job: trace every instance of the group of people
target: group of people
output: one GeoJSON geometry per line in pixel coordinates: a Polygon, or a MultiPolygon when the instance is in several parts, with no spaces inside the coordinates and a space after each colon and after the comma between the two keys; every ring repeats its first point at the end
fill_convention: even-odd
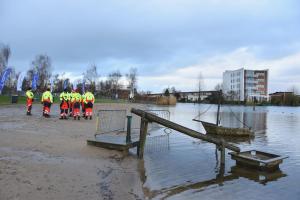
{"type": "MultiPolygon", "coordinates": [[[[81,115],[80,114],[80,108],[81,106],[82,116],[86,119],[92,119],[93,111],[93,107],[95,100],[94,96],[91,92],[87,91],[87,92],[81,95],[77,89],[70,92],[66,89],[59,95],[60,101],[60,119],[68,119],[68,116],[73,117],[75,121],[76,119],[80,120],[81,115]]],[[[51,106],[53,103],[53,97],[49,88],[42,94],[41,102],[43,105],[43,116],[47,118],[48,117],[50,116],[50,110],[51,106]]],[[[34,100],[34,95],[31,88],[27,88],[29,89],[26,91],[27,103],[26,101],[27,109],[27,115],[31,115],[32,105],[32,104],[34,100]]]]}

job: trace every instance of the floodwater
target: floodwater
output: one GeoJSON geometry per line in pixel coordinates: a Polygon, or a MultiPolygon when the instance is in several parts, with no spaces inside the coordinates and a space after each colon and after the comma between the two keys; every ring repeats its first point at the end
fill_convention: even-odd
{"type": "MultiPolygon", "coordinates": [[[[216,149],[215,145],[182,134],[173,130],[169,135],[170,130],[166,129],[161,129],[155,132],[151,132],[147,138],[144,159],[141,163],[145,194],[151,199],[241,199],[274,200],[278,199],[300,200],[300,108],[290,107],[256,107],[254,112],[252,107],[238,106],[228,106],[224,105],[221,110],[221,122],[222,126],[239,127],[248,126],[255,130],[255,138],[250,138],[234,140],[228,139],[231,143],[237,145],[243,151],[254,149],[285,156],[289,156],[280,166],[280,170],[274,173],[265,173],[238,167],[235,166],[235,161],[231,159],[227,149],[226,154],[226,161],[225,168],[221,168],[216,157],[216,149]]],[[[171,120],[200,132],[205,133],[201,123],[192,121],[200,112],[200,119],[209,122],[215,122],[217,106],[206,104],[185,104],[179,103],[174,107],[156,107],[152,109],[166,109],[170,111],[170,118],[171,120]]]]}

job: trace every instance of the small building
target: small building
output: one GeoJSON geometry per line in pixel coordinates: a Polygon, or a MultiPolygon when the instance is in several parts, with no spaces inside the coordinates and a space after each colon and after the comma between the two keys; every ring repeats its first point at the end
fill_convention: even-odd
{"type": "Polygon", "coordinates": [[[293,92],[277,92],[269,94],[270,101],[273,102],[277,100],[277,101],[281,102],[285,102],[287,97],[291,95],[295,95],[294,94],[293,92]]]}
{"type": "MultiPolygon", "coordinates": [[[[206,99],[208,97],[214,94],[215,93],[217,93],[217,91],[191,91],[189,92],[182,92],[170,93],[170,95],[172,95],[176,97],[178,101],[191,102],[197,102],[199,99],[200,97],[200,101],[202,101],[206,99]]],[[[164,94],[162,93],[157,93],[153,94],[148,94],[147,96],[151,97],[155,97],[164,96],[164,94]]]]}

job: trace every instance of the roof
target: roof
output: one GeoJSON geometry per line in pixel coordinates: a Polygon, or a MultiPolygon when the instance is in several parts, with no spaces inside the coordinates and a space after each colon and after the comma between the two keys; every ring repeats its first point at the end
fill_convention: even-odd
{"type": "Polygon", "coordinates": [[[278,95],[289,94],[293,94],[293,92],[274,92],[276,93],[271,93],[268,95],[278,95]]]}

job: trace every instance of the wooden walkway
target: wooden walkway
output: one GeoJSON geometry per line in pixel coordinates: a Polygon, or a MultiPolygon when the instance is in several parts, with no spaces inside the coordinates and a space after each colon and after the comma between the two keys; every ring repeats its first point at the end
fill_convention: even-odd
{"type": "Polygon", "coordinates": [[[124,153],[128,153],[128,150],[131,148],[137,147],[139,143],[139,141],[137,140],[132,140],[128,142],[126,142],[126,137],[123,135],[116,135],[98,134],[100,135],[96,135],[94,139],[91,139],[87,140],[87,144],[90,145],[114,150],[123,151],[124,153]]]}

